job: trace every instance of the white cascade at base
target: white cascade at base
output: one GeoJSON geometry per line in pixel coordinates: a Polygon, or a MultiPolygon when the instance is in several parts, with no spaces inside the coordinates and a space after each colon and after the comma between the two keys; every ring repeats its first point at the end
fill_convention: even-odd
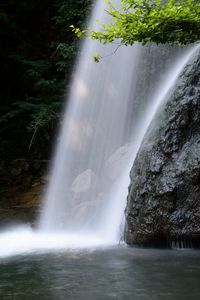
{"type": "Polygon", "coordinates": [[[0,233],[0,258],[4,258],[12,256],[20,255],[35,254],[50,252],[56,252],[64,250],[73,251],[71,250],[86,249],[90,249],[103,248],[108,247],[114,245],[108,241],[106,241],[101,239],[96,236],[88,235],[83,236],[83,235],[70,234],[58,233],[43,233],[33,230],[30,226],[26,225],[22,225],[22,226],[11,228],[7,231],[0,233]]]}

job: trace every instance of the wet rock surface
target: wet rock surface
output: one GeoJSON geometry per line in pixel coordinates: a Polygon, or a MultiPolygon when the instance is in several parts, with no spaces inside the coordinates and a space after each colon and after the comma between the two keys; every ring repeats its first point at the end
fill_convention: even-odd
{"type": "Polygon", "coordinates": [[[71,185],[70,190],[75,193],[80,193],[85,192],[91,189],[93,189],[95,188],[97,184],[97,180],[98,180],[95,173],[91,170],[89,169],[87,169],[75,178],[71,185]]]}
{"type": "Polygon", "coordinates": [[[198,52],[193,57],[182,73],[174,87],[170,92],[164,104],[156,115],[143,141],[131,171],[131,182],[129,189],[128,201],[126,211],[126,221],[125,238],[127,243],[131,245],[153,245],[170,244],[172,241],[179,242],[184,240],[187,245],[199,244],[200,238],[200,53],[198,52]]]}
{"type": "Polygon", "coordinates": [[[47,166],[47,160],[37,160],[15,159],[11,164],[7,166],[7,171],[4,165],[4,167],[0,173],[0,196],[1,200],[0,215],[0,229],[6,226],[11,226],[17,223],[22,222],[28,222],[34,224],[38,214],[41,199],[41,195],[48,180],[48,178],[43,175],[45,170],[47,166]]]}
{"type": "Polygon", "coordinates": [[[110,156],[106,161],[104,166],[104,170],[106,179],[109,183],[113,181],[118,179],[121,175],[122,170],[126,167],[132,155],[134,145],[133,143],[129,143],[124,145],[119,148],[113,153],[110,156]]]}

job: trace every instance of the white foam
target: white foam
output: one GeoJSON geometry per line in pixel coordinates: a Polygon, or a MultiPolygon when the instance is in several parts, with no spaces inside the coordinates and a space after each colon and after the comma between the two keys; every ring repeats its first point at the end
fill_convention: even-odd
{"type": "Polygon", "coordinates": [[[0,258],[3,258],[11,256],[35,253],[42,253],[52,251],[80,249],[95,248],[111,246],[113,244],[109,241],[104,240],[96,236],[85,234],[79,234],[59,232],[52,232],[50,233],[34,231],[31,227],[27,225],[23,225],[9,230],[4,232],[0,233],[0,258]]]}

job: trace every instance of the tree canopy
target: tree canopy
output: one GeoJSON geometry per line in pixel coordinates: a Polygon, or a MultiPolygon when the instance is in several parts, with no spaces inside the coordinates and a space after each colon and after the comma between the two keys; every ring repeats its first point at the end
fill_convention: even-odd
{"type": "Polygon", "coordinates": [[[196,42],[200,40],[200,5],[199,0],[165,0],[167,1],[159,0],[121,0],[121,4],[120,8],[116,8],[113,2],[107,0],[108,6],[107,12],[111,17],[110,22],[103,24],[100,31],[96,31],[91,28],[88,33],[92,39],[97,40],[104,44],[107,43],[111,43],[117,40],[122,44],[127,45],[132,45],[136,42],[140,42],[144,44],[151,42],[158,44],[163,44],[167,43],[170,44],[183,45],[196,42]]]}

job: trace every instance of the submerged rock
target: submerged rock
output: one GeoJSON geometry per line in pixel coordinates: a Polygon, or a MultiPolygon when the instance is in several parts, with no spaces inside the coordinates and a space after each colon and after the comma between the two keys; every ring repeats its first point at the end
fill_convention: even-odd
{"type": "Polygon", "coordinates": [[[120,175],[121,177],[121,170],[123,170],[127,165],[132,155],[133,150],[133,143],[129,143],[124,145],[119,148],[109,157],[105,163],[104,169],[105,171],[106,177],[111,180],[115,180],[119,178],[120,175]]]}
{"type": "Polygon", "coordinates": [[[90,169],[88,169],[82,173],[78,175],[72,183],[70,189],[72,192],[76,193],[80,193],[85,192],[96,187],[97,181],[97,177],[94,172],[90,169]]]}
{"type": "Polygon", "coordinates": [[[196,53],[184,70],[178,80],[175,86],[171,91],[166,102],[154,118],[140,148],[131,171],[131,180],[126,211],[126,221],[125,238],[127,243],[131,245],[135,244],[140,245],[156,245],[156,243],[184,239],[192,240],[195,239],[200,241],[200,53],[196,53]]]}

